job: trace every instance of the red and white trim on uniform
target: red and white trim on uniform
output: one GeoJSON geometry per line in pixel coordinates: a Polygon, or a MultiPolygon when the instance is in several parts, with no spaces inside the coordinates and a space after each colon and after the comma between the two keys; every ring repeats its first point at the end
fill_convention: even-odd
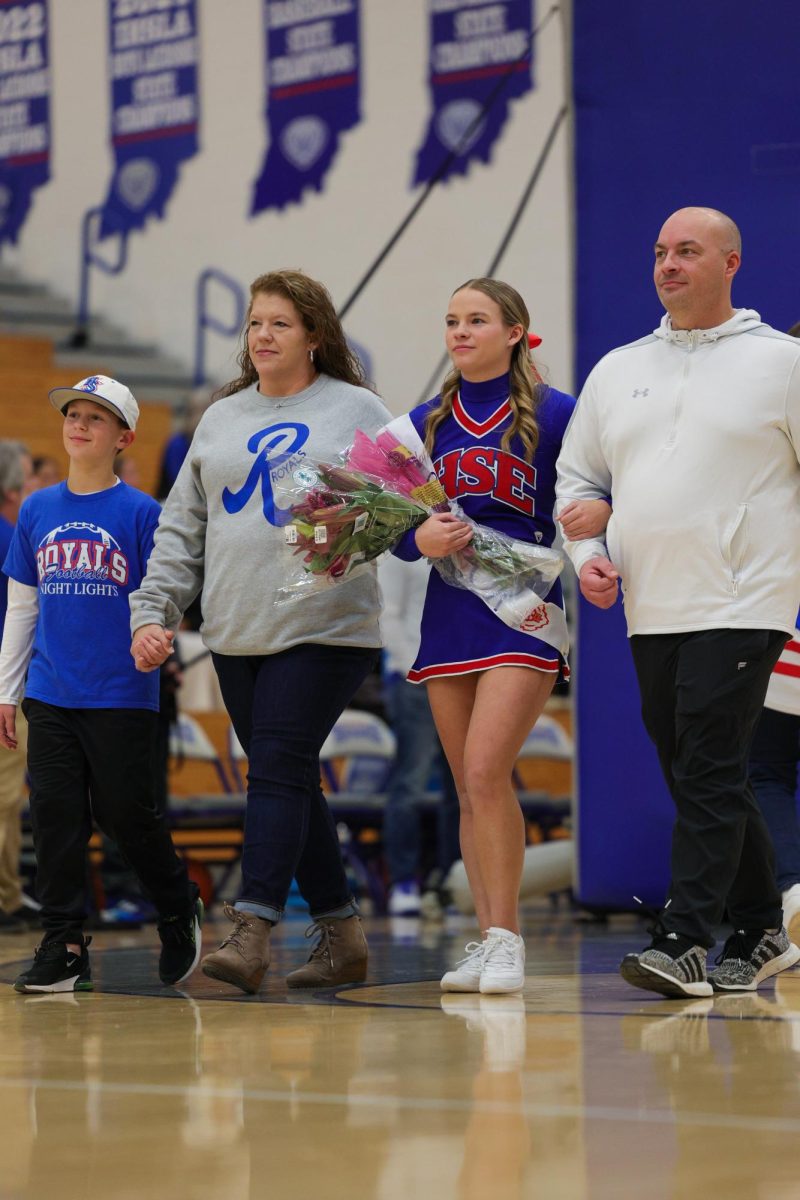
{"type": "Polygon", "coordinates": [[[779,660],[774,668],[774,674],[779,675],[786,675],[800,678],[800,642],[792,640],[786,644],[779,660]]]}
{"type": "Polygon", "coordinates": [[[504,666],[521,666],[546,673],[557,674],[563,670],[563,677],[566,682],[570,677],[569,667],[559,659],[552,660],[529,654],[512,652],[500,654],[478,659],[452,663],[433,664],[417,670],[412,668],[409,672],[407,678],[410,683],[422,683],[431,678],[457,676],[504,666]]]}
{"type": "Polygon", "coordinates": [[[483,422],[479,422],[470,417],[463,406],[460,397],[460,393],[457,392],[454,397],[452,411],[454,418],[461,427],[472,436],[478,438],[492,432],[502,424],[511,413],[511,408],[509,398],[505,399],[497,409],[483,422]]]}

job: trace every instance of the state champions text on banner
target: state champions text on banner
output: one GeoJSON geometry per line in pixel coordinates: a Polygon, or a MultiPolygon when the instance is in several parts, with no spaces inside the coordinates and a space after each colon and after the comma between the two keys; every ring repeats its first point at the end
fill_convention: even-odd
{"type": "Polygon", "coordinates": [[[150,216],[161,217],[177,181],[180,164],[197,153],[199,113],[198,74],[199,38],[196,0],[179,0],[151,5],[146,13],[140,0],[109,0],[109,55],[111,90],[111,138],[116,166],[103,209],[101,236],[142,228],[150,216]]]}
{"type": "Polygon", "coordinates": [[[339,148],[342,133],[354,127],[360,119],[360,0],[264,0],[267,93],[266,114],[269,146],[262,170],[254,185],[250,215],[300,201],[305,190],[311,188],[321,191],[328,171],[339,148]]]}
{"type": "Polygon", "coordinates": [[[48,41],[49,15],[46,0],[0,0],[0,242],[16,242],[30,208],[34,189],[47,182],[50,176],[50,79],[48,41]]]}
{"type": "Polygon", "coordinates": [[[442,178],[466,173],[472,161],[488,162],[508,116],[510,99],[523,97],[533,87],[532,62],[533,0],[501,0],[497,3],[477,5],[476,0],[429,0],[430,34],[429,84],[433,109],[416,162],[414,184],[427,183],[440,167],[443,154],[459,150],[442,178]],[[486,104],[502,79],[504,87],[494,103],[486,104]]]}

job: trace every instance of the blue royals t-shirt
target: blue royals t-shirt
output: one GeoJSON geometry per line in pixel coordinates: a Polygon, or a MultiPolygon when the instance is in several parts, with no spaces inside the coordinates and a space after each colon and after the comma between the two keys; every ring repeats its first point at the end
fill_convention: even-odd
{"type": "Polygon", "coordinates": [[[130,655],[130,625],[129,594],[141,586],[161,509],[152,498],[121,482],[102,492],[86,495],[74,494],[64,482],[32,494],[23,504],[3,569],[10,579],[38,588],[39,610],[25,695],[61,707],[158,709],[159,672],[138,673],[130,655]]]}

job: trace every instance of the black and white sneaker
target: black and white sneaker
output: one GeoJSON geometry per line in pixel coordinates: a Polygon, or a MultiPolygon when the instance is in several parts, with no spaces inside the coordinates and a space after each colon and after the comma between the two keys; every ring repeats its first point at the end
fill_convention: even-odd
{"type": "Polygon", "coordinates": [[[708,976],[715,991],[755,991],[761,982],[800,961],[800,949],[790,941],[786,929],[782,927],[777,933],[761,930],[751,931],[739,930],[730,936],[716,962],[719,966],[708,976]]]}
{"type": "Polygon", "coordinates": [[[199,963],[202,951],[202,941],[201,926],[205,912],[202,900],[196,896],[190,915],[161,918],[158,923],[158,931],[162,946],[159,962],[159,977],[165,985],[176,985],[184,981],[195,969],[199,963]]]}
{"type": "Polygon", "coordinates": [[[86,937],[79,955],[68,949],[66,944],[58,942],[46,942],[36,948],[33,964],[16,979],[14,986],[18,992],[59,992],[88,991],[93,989],[88,949],[91,939],[86,937]]]}
{"type": "Polygon", "coordinates": [[[630,985],[673,998],[712,996],[713,990],[706,976],[706,949],[694,943],[692,939],[675,932],[663,932],[659,930],[655,932],[651,946],[641,952],[626,955],[619,967],[621,975],[630,985]]]}

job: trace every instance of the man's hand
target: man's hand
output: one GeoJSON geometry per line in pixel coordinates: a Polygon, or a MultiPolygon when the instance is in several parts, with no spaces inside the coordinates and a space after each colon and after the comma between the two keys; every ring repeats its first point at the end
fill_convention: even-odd
{"type": "Polygon", "coordinates": [[[587,601],[602,609],[610,608],[616,602],[619,588],[619,574],[608,558],[597,556],[590,559],[582,568],[580,572],[579,582],[581,593],[587,601]]]}
{"type": "Polygon", "coordinates": [[[434,513],[415,530],[415,539],[418,549],[426,558],[436,558],[445,557],[464,549],[472,538],[472,529],[470,525],[460,520],[451,513],[434,513]]]}
{"type": "Polygon", "coordinates": [[[8,704],[0,704],[0,744],[6,748],[12,750],[16,750],[18,745],[16,734],[16,706],[8,704]]]}
{"type": "Polygon", "coordinates": [[[138,628],[133,635],[131,651],[137,670],[146,673],[159,668],[174,651],[172,644],[174,637],[174,633],[156,624],[150,624],[138,628]]]}
{"type": "Polygon", "coordinates": [[[565,537],[571,541],[600,536],[605,530],[612,511],[606,500],[597,500],[570,501],[559,514],[556,519],[561,525],[565,537]]]}

